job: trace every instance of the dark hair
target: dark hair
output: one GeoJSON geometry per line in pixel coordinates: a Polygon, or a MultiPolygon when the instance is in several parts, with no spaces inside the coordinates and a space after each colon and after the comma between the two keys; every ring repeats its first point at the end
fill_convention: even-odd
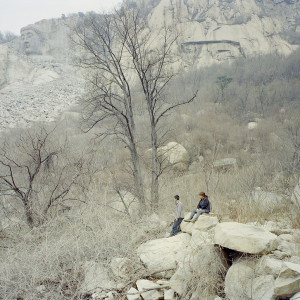
{"type": "Polygon", "coordinates": [[[174,198],[178,200],[179,200],[180,196],[179,198],[179,195],[175,195],[174,198]]]}
{"type": "Polygon", "coordinates": [[[205,194],[205,192],[200,192],[199,195],[204,196],[204,197],[208,195],[205,194]]]}

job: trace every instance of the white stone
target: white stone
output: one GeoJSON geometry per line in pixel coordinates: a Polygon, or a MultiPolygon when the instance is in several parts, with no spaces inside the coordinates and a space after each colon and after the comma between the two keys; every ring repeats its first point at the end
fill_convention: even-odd
{"type": "Polygon", "coordinates": [[[263,256],[259,261],[257,267],[257,273],[263,275],[263,274],[268,275],[272,275],[276,277],[280,273],[283,263],[283,261],[269,256],[263,256]]]}
{"type": "Polygon", "coordinates": [[[289,242],[285,240],[279,238],[278,240],[278,244],[277,249],[282,252],[286,253],[290,256],[298,255],[300,250],[300,245],[299,243],[289,242]]]}
{"type": "Polygon", "coordinates": [[[253,129],[257,128],[258,124],[257,122],[249,122],[247,125],[248,130],[253,130],[253,129]]]}
{"type": "Polygon", "coordinates": [[[141,294],[142,298],[145,300],[157,300],[162,298],[164,293],[163,292],[161,289],[155,289],[160,287],[160,285],[148,280],[141,279],[136,282],[138,289],[141,292],[145,290],[146,289],[150,289],[154,288],[153,290],[147,291],[141,294]]]}
{"type": "Polygon", "coordinates": [[[189,158],[187,150],[181,145],[175,142],[169,142],[166,146],[160,147],[158,150],[158,152],[166,157],[171,164],[185,163],[188,162],[189,158]]]}
{"type": "Polygon", "coordinates": [[[289,296],[293,296],[295,293],[300,292],[300,265],[288,262],[284,262],[283,267],[279,275],[276,279],[275,284],[275,291],[277,296],[287,297],[289,296]]]}
{"type": "Polygon", "coordinates": [[[176,292],[172,289],[168,289],[170,290],[165,290],[164,293],[164,300],[176,300],[175,293],[176,292]]]}
{"type": "Polygon", "coordinates": [[[113,258],[110,264],[111,269],[113,274],[118,278],[122,278],[124,279],[128,278],[132,270],[132,262],[127,258],[113,258]]]}
{"type": "Polygon", "coordinates": [[[300,298],[300,292],[298,293],[297,293],[291,298],[289,299],[292,300],[299,300],[300,298]]]}
{"type": "MultiPolygon", "coordinates": [[[[184,258],[186,253],[187,253],[190,241],[191,238],[189,234],[184,233],[168,238],[164,238],[155,240],[151,240],[145,243],[138,247],[137,252],[141,260],[146,266],[151,273],[157,273],[156,275],[161,272],[172,269],[176,269],[179,262],[184,258]]],[[[166,272],[160,275],[171,277],[166,272]]]]}
{"type": "MultiPolygon", "coordinates": [[[[184,232],[191,234],[193,230],[205,231],[215,226],[219,223],[217,217],[210,215],[200,215],[198,219],[195,223],[182,221],[184,222],[182,222],[180,227],[183,233],[184,232]]],[[[188,219],[190,215],[190,213],[185,215],[185,219],[188,219]]]]}
{"type": "Polygon", "coordinates": [[[214,235],[212,231],[200,231],[196,229],[195,228],[192,232],[192,237],[190,243],[191,248],[200,247],[204,246],[205,245],[212,245],[214,242],[214,235]]]}
{"type": "Polygon", "coordinates": [[[215,235],[214,239],[215,243],[227,248],[246,253],[255,254],[262,254],[270,252],[276,249],[277,245],[277,236],[261,228],[255,226],[243,224],[235,222],[229,222],[225,223],[219,223],[215,228],[215,235]]]}
{"type": "Polygon", "coordinates": [[[130,300],[140,300],[141,298],[139,294],[135,294],[139,292],[139,291],[132,287],[128,290],[127,295],[127,299],[130,300]]]}
{"type": "Polygon", "coordinates": [[[225,265],[224,257],[220,253],[218,248],[216,248],[212,245],[208,245],[190,252],[184,259],[180,264],[177,270],[170,280],[170,285],[173,290],[180,295],[183,295],[190,288],[189,283],[197,278],[198,282],[198,287],[207,283],[205,277],[206,276],[213,276],[217,273],[214,272],[220,272],[225,265]],[[203,281],[200,280],[203,276],[203,281]]]}
{"type": "Polygon", "coordinates": [[[255,263],[247,260],[241,260],[234,263],[229,269],[226,275],[225,280],[225,292],[227,297],[231,300],[237,300],[254,299],[252,300],[265,299],[271,300],[275,299],[274,286],[274,279],[272,275],[263,275],[256,277],[256,268],[255,263]]]}
{"type": "Polygon", "coordinates": [[[89,261],[85,263],[84,267],[85,275],[84,280],[82,284],[82,288],[81,288],[83,293],[91,292],[95,291],[96,292],[103,290],[109,290],[113,289],[117,287],[117,284],[110,278],[107,270],[102,263],[99,262],[89,261]]]}

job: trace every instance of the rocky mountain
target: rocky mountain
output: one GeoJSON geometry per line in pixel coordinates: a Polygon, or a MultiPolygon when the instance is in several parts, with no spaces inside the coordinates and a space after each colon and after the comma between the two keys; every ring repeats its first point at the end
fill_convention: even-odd
{"type": "Polygon", "coordinates": [[[74,18],[62,19],[43,20],[33,25],[27,26],[21,29],[21,36],[10,43],[0,45],[0,127],[2,130],[10,127],[27,126],[33,121],[53,121],[63,111],[76,102],[83,91],[83,82],[77,73],[77,69],[73,66],[71,49],[69,41],[70,26],[74,22],[74,18]]]}
{"type": "MultiPolygon", "coordinates": [[[[192,66],[197,67],[231,61],[237,58],[246,58],[257,55],[272,53],[287,55],[300,46],[300,1],[295,0],[170,0],[137,0],[128,2],[129,7],[137,7],[141,9],[151,31],[160,30],[164,24],[175,27],[180,34],[174,54],[179,57],[180,67],[187,69],[192,66]]],[[[74,23],[84,15],[80,14],[69,18],[44,20],[22,28],[20,37],[9,43],[0,45],[0,128],[15,127],[19,123],[24,125],[34,120],[51,120],[67,107],[76,102],[77,98],[82,94],[84,85],[74,66],[72,57],[73,51],[69,41],[70,29],[74,23]]]]}
{"type": "Polygon", "coordinates": [[[271,53],[288,54],[297,48],[300,43],[300,18],[299,11],[300,1],[244,0],[175,0],[148,1],[138,0],[135,5],[143,8],[147,16],[150,29],[160,28],[165,24],[174,25],[181,34],[178,43],[178,54],[182,57],[183,65],[192,65],[196,62],[198,67],[214,63],[227,61],[240,57],[246,58],[252,56],[271,53]]]}

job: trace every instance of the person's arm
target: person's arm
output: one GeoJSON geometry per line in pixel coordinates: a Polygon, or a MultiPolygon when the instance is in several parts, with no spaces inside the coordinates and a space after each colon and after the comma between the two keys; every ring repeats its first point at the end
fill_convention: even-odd
{"type": "Polygon", "coordinates": [[[176,221],[178,221],[179,216],[180,218],[180,213],[182,208],[182,204],[179,202],[180,203],[176,204],[175,216],[174,216],[176,221]]]}

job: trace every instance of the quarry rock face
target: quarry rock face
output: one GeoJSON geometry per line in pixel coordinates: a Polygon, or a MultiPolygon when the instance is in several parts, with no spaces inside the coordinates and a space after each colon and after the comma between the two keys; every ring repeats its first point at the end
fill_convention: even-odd
{"type": "Polygon", "coordinates": [[[21,29],[20,37],[8,43],[0,45],[0,126],[2,130],[6,128],[15,127],[26,127],[33,121],[52,121],[73,104],[77,103],[78,99],[83,92],[83,81],[77,73],[76,68],[72,66],[72,55],[69,38],[70,26],[75,20],[69,18],[68,20],[58,19],[44,20],[21,29]]]}
{"type": "MultiPolygon", "coordinates": [[[[193,0],[181,1],[160,0],[162,1],[143,1],[144,8],[146,4],[149,13],[148,20],[150,28],[154,29],[162,27],[165,21],[168,25],[175,25],[182,34],[179,39],[177,51],[183,56],[182,66],[189,66],[196,63],[198,66],[209,65],[213,63],[227,61],[240,57],[248,57],[259,54],[275,53],[287,54],[297,47],[299,43],[298,39],[292,43],[284,38],[282,32],[287,31],[296,32],[298,26],[296,21],[298,14],[295,9],[299,8],[299,1],[294,1],[293,3],[281,1],[277,3],[273,1],[238,0],[228,1],[213,1],[203,0],[197,1],[193,0]]],[[[142,1],[136,1],[138,5],[141,5],[142,1]]]]}
{"type": "MultiPolygon", "coordinates": [[[[257,55],[275,53],[286,55],[297,49],[300,44],[300,26],[297,21],[299,18],[300,2],[289,0],[276,1],[272,0],[236,0],[228,1],[188,0],[184,1],[180,0],[173,1],[169,0],[135,0],[136,6],[142,9],[148,24],[147,32],[158,33],[165,23],[174,28],[181,34],[171,50],[176,62],[175,69],[208,66],[214,63],[220,63],[233,60],[241,57],[246,58],[257,55]]],[[[78,72],[73,66],[73,60],[74,48],[69,38],[72,26],[81,21],[84,16],[79,14],[73,17],[45,20],[21,28],[20,37],[6,44],[0,45],[0,125],[3,129],[11,127],[26,126],[33,121],[51,121],[70,106],[76,102],[83,92],[84,85],[78,72]]],[[[157,44],[153,42],[153,47],[159,46],[160,41],[156,38],[157,44]]]]}

